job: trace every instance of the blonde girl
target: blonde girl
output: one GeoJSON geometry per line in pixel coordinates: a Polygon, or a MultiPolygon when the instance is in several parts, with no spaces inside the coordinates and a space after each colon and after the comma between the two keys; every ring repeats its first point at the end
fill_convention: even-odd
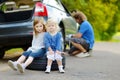
{"type": "Polygon", "coordinates": [[[28,65],[32,63],[33,59],[37,57],[41,57],[44,56],[46,49],[45,51],[45,47],[43,41],[44,36],[45,32],[46,31],[45,26],[42,19],[40,20],[34,20],[33,27],[33,35],[32,46],[30,47],[24,52],[23,53],[19,58],[17,61],[13,61],[9,60],[8,63],[9,66],[14,70],[18,70],[19,72],[24,73],[25,69],[28,65]],[[26,57],[27,59],[25,62],[26,57]]]}
{"type": "Polygon", "coordinates": [[[49,73],[50,73],[51,69],[52,62],[55,60],[57,61],[58,65],[59,72],[64,73],[65,71],[64,72],[62,62],[61,49],[61,45],[62,47],[61,40],[62,36],[60,32],[59,33],[60,29],[57,23],[54,19],[48,19],[47,23],[46,24],[46,28],[47,32],[45,34],[44,39],[44,43],[47,50],[47,55],[48,61],[47,62],[46,71],[44,72],[49,73]]]}

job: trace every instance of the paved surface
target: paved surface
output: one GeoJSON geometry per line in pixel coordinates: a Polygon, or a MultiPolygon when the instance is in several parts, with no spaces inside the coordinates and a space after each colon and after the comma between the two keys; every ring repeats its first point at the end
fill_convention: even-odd
{"type": "Polygon", "coordinates": [[[19,72],[11,70],[7,65],[7,60],[0,60],[0,80],[120,80],[120,53],[119,51],[120,43],[114,43],[104,42],[100,43],[98,42],[96,43],[95,44],[94,49],[91,57],[84,58],[80,58],[76,57],[66,56],[66,66],[65,71],[67,71],[63,74],[61,74],[57,71],[51,71],[51,73],[49,74],[45,74],[44,71],[26,70],[24,74],[20,74],[19,72]]]}

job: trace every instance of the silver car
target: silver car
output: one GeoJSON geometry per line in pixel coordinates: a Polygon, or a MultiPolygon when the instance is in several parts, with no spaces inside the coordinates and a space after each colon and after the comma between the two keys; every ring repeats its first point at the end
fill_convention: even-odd
{"type": "MultiPolygon", "coordinates": [[[[48,18],[55,18],[58,23],[59,24],[61,28],[61,32],[63,36],[62,43],[63,41],[63,50],[65,50],[66,46],[66,35],[70,34],[75,33],[77,29],[75,20],[74,20],[69,12],[66,8],[62,3],[61,0],[38,0],[34,2],[33,3],[33,7],[28,7],[31,5],[19,5],[21,6],[16,5],[16,2],[14,2],[11,0],[13,2],[5,2],[8,0],[0,0],[0,58],[4,57],[5,51],[10,49],[13,48],[23,48],[25,50],[31,45],[32,37],[32,33],[33,29],[32,26],[34,17],[44,17],[44,18],[46,22],[48,18]],[[34,5],[35,2],[35,7],[34,5]]],[[[24,3],[24,0],[23,1],[24,3]]]]}
{"type": "Polygon", "coordinates": [[[68,34],[71,34],[76,33],[77,29],[77,24],[73,18],[72,17],[70,13],[67,9],[63,4],[61,1],[62,0],[33,0],[36,1],[35,10],[35,14],[33,15],[37,18],[42,17],[44,17],[45,21],[50,18],[54,18],[58,23],[61,29],[61,32],[63,36],[63,45],[64,51],[67,43],[66,39],[68,34]]]}

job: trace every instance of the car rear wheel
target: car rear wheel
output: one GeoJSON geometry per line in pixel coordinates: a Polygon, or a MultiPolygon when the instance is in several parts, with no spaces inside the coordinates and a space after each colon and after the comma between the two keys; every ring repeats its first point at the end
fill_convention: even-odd
{"type": "Polygon", "coordinates": [[[3,58],[5,53],[4,49],[1,48],[0,51],[0,59],[2,59],[3,58]]]}
{"type": "Polygon", "coordinates": [[[21,48],[24,50],[25,52],[29,47],[30,46],[26,46],[21,48]]]}

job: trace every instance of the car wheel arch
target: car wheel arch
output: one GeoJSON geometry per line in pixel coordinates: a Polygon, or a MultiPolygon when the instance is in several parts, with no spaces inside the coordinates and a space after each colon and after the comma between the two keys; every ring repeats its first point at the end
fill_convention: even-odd
{"type": "Polygon", "coordinates": [[[2,48],[0,48],[0,59],[2,59],[3,58],[5,54],[5,50],[2,48]]]}
{"type": "Polygon", "coordinates": [[[62,50],[65,51],[66,49],[65,36],[66,38],[65,27],[65,26],[63,22],[61,20],[59,24],[59,25],[61,29],[62,37],[63,35],[63,42],[62,40],[63,45],[62,46],[62,50]]]}

